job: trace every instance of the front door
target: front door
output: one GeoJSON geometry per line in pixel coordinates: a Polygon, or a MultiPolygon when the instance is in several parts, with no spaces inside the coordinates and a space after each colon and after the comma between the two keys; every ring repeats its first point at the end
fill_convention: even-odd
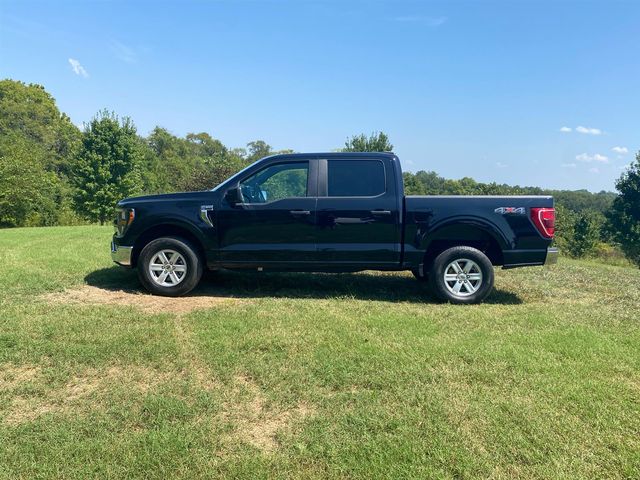
{"type": "Polygon", "coordinates": [[[320,168],[319,193],[317,208],[318,222],[317,244],[319,261],[347,267],[368,266],[373,267],[398,266],[400,259],[400,214],[393,170],[390,165],[379,159],[335,159],[321,160],[320,168]]]}
{"type": "Polygon", "coordinates": [[[239,181],[240,202],[232,205],[223,200],[217,215],[220,243],[220,259],[223,265],[230,267],[276,266],[284,264],[313,262],[316,258],[315,232],[316,210],[317,161],[297,160],[283,161],[271,164],[239,181]]]}

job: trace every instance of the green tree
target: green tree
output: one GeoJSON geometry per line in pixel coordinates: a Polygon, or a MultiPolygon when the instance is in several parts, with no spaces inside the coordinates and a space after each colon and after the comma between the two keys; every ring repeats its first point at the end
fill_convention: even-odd
{"type": "Polygon", "coordinates": [[[577,216],[573,211],[566,208],[562,205],[556,204],[555,209],[556,216],[555,225],[554,245],[558,247],[563,254],[568,253],[569,248],[568,243],[574,234],[574,228],[577,216]]]}
{"type": "Polygon", "coordinates": [[[80,132],[78,128],[72,124],[68,116],[58,110],[53,97],[42,86],[35,84],[27,84],[9,79],[0,81],[0,139],[7,136],[17,135],[33,148],[40,150],[44,161],[44,166],[53,171],[58,170],[59,164],[68,164],[79,148],[80,132]]]}
{"type": "Polygon", "coordinates": [[[248,152],[247,161],[249,164],[267,156],[274,154],[272,147],[262,140],[257,140],[247,143],[247,150],[248,152]]]}
{"type": "MultiPolygon", "coordinates": [[[[31,143],[21,136],[13,136],[0,150],[0,227],[55,225],[58,222],[64,189],[62,184],[54,172],[47,171],[43,168],[44,160],[40,150],[31,148],[31,143]]],[[[9,140],[6,136],[3,140],[9,140]]]]}
{"type": "Polygon", "coordinates": [[[566,243],[568,252],[572,257],[580,258],[592,253],[598,242],[600,237],[600,229],[601,223],[593,212],[584,212],[576,215],[572,230],[572,235],[568,237],[566,243]]]}
{"type": "Polygon", "coordinates": [[[410,172],[403,172],[404,190],[406,195],[424,195],[427,193],[422,183],[418,179],[415,175],[410,172]]]}
{"type": "Polygon", "coordinates": [[[80,142],[80,132],[67,116],[59,111],[52,96],[41,86],[7,79],[0,81],[0,226],[51,225],[58,223],[61,218],[69,218],[68,184],[67,180],[68,168],[77,152],[80,142]]]}
{"type": "Polygon", "coordinates": [[[156,127],[146,140],[145,147],[143,175],[144,187],[146,191],[163,192],[205,190],[212,188],[245,166],[247,162],[245,158],[246,152],[242,149],[229,150],[219,141],[207,133],[188,133],[185,138],[178,137],[162,128],[156,127]]]}
{"type": "Polygon", "coordinates": [[[616,188],[620,194],[614,200],[610,209],[607,213],[608,228],[612,237],[621,247],[627,258],[640,267],[640,152],[638,152],[634,163],[621,176],[616,183],[616,188]]]}
{"type": "Polygon", "coordinates": [[[342,151],[347,152],[390,152],[393,150],[393,146],[389,141],[388,136],[382,132],[374,132],[368,137],[364,134],[357,135],[350,138],[348,138],[342,151]]]}
{"type": "Polygon", "coordinates": [[[76,163],[73,169],[73,181],[75,188],[74,202],[77,212],[86,219],[103,224],[112,217],[117,200],[140,193],[142,184],[139,168],[143,154],[135,126],[127,116],[121,120],[114,114],[107,111],[101,111],[93,118],[88,127],[83,133],[82,146],[76,163]]]}

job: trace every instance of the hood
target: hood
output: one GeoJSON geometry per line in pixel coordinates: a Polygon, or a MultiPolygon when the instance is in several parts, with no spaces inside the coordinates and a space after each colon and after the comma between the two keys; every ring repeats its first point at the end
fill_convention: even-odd
{"type": "Polygon", "coordinates": [[[169,201],[173,202],[180,201],[192,201],[207,200],[211,201],[212,195],[212,191],[198,191],[196,192],[185,192],[162,194],[149,195],[126,198],[118,202],[118,206],[129,206],[143,203],[169,201]]]}

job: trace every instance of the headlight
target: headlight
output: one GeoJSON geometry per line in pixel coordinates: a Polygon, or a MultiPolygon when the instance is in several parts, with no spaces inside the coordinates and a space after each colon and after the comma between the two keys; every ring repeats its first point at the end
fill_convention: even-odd
{"type": "Polygon", "coordinates": [[[128,227],[133,221],[135,217],[135,210],[132,208],[118,208],[116,216],[114,223],[116,234],[119,237],[123,236],[125,232],[128,227]]]}

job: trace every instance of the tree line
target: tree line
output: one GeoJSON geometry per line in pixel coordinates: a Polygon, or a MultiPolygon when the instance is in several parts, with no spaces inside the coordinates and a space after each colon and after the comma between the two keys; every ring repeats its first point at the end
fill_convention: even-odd
{"type": "MultiPolygon", "coordinates": [[[[210,189],[234,173],[264,156],[292,151],[275,151],[263,140],[250,141],[244,148],[229,148],[206,132],[190,133],[183,137],[176,136],[163,127],[156,127],[146,136],[140,135],[131,119],[118,117],[115,113],[103,110],[81,129],[73,124],[67,115],[59,111],[53,97],[41,86],[7,79],[0,81],[0,227],[67,225],[110,222],[116,202],[122,198],[139,194],[210,189]]],[[[576,257],[589,255],[614,256],[621,248],[630,259],[640,265],[640,154],[635,164],[621,176],[616,186],[621,193],[556,190],[478,182],[471,178],[446,179],[432,171],[404,172],[404,183],[407,195],[553,195],[556,201],[558,224],[556,243],[564,252],[576,257]]],[[[350,137],[338,151],[391,151],[394,147],[382,131],[368,136],[363,134],[350,137]]]]}

